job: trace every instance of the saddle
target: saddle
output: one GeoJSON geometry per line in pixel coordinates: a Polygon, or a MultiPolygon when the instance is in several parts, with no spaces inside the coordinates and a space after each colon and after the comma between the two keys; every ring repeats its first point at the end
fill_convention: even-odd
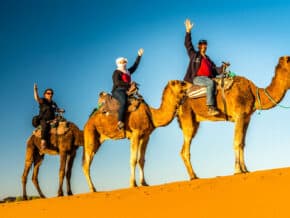
{"type": "MultiPolygon", "coordinates": [[[[107,115],[115,113],[118,113],[118,111],[120,107],[120,105],[117,99],[116,99],[110,94],[106,92],[102,92],[99,94],[98,105],[99,106],[98,109],[96,111],[107,115]]],[[[136,111],[140,104],[140,103],[144,101],[142,96],[136,92],[135,92],[129,96],[128,97],[128,104],[127,111],[130,112],[136,111]]]]}
{"type": "MultiPolygon", "coordinates": [[[[63,135],[68,132],[69,128],[69,122],[65,120],[61,120],[59,121],[54,121],[50,122],[51,127],[50,131],[50,135],[63,135]]],[[[41,127],[40,125],[33,131],[33,135],[39,138],[41,138],[41,127]]]]}
{"type": "MultiPolygon", "coordinates": [[[[206,91],[206,86],[201,86],[193,84],[187,91],[187,96],[190,98],[198,98],[206,96],[207,89],[206,91]]],[[[223,78],[214,78],[213,81],[215,82],[216,86],[216,90],[226,90],[230,89],[233,84],[234,80],[234,78],[232,77],[227,77],[223,78]]]]}

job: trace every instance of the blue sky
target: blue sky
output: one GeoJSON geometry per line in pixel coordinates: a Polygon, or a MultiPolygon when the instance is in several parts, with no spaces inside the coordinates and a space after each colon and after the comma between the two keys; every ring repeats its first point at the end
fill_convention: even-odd
{"type": "MultiPolygon", "coordinates": [[[[0,94],[1,101],[0,114],[1,123],[0,128],[0,198],[12,195],[21,195],[21,177],[24,163],[25,143],[32,131],[31,117],[38,113],[38,106],[33,97],[33,82],[37,82],[41,94],[46,87],[52,87],[55,91],[54,100],[62,107],[66,109],[65,117],[83,128],[90,112],[96,106],[97,96],[100,91],[110,91],[112,86],[112,73],[115,68],[115,59],[120,56],[126,56],[132,65],[139,48],[144,48],[145,52],[139,67],[132,79],[141,84],[140,90],[146,101],[153,107],[159,107],[163,88],[170,79],[182,79],[189,61],[183,44],[185,31],[184,20],[189,17],[195,24],[192,33],[194,44],[202,37],[208,40],[208,54],[218,66],[222,61],[231,61],[231,70],[250,79],[259,87],[264,87],[269,84],[274,73],[274,68],[280,56],[290,55],[290,31],[289,27],[290,13],[290,3],[282,0],[272,1],[231,1],[227,0],[215,1],[186,1],[164,0],[151,2],[127,0],[121,1],[34,0],[20,1],[13,0],[2,2],[0,9],[0,94]]],[[[254,114],[247,135],[245,153],[246,163],[250,171],[290,166],[290,136],[288,132],[290,119],[289,110],[278,108],[254,114]]],[[[205,178],[232,174],[234,165],[233,140],[234,124],[223,122],[203,122],[192,144],[191,153],[192,162],[198,176],[205,178]]],[[[179,154],[182,143],[182,134],[175,119],[169,126],[155,130],[151,137],[146,155],[145,176],[151,185],[187,180],[187,174],[179,154]]],[[[129,187],[129,140],[106,141],[95,156],[91,169],[92,178],[98,190],[110,190],[129,187]]],[[[59,157],[46,156],[40,170],[39,179],[44,193],[49,197],[57,194],[59,157]]],[[[89,191],[81,167],[82,148],[79,148],[73,171],[72,188],[75,193],[84,193],[89,191]]],[[[38,194],[32,184],[30,172],[28,183],[28,195],[38,194]]],[[[290,105],[288,93],[280,104],[290,105]]]]}

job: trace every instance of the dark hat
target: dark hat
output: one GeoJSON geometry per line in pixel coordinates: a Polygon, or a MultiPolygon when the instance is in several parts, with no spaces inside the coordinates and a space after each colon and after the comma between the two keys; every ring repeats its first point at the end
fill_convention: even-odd
{"type": "Polygon", "coordinates": [[[202,39],[201,40],[200,39],[198,43],[199,45],[202,44],[206,44],[207,46],[207,40],[203,39],[202,39]]]}

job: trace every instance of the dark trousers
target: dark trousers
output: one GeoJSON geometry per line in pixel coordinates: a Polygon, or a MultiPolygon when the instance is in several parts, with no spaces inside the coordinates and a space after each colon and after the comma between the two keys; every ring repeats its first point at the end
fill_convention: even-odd
{"type": "Polygon", "coordinates": [[[41,139],[43,139],[47,141],[48,144],[50,140],[49,141],[50,131],[50,122],[49,124],[46,120],[42,119],[40,122],[41,128],[41,139]]]}
{"type": "Polygon", "coordinates": [[[116,98],[120,104],[120,107],[118,113],[118,121],[120,121],[124,122],[125,118],[125,115],[127,103],[127,98],[126,89],[120,88],[116,88],[113,92],[112,94],[114,98],[116,98]]]}

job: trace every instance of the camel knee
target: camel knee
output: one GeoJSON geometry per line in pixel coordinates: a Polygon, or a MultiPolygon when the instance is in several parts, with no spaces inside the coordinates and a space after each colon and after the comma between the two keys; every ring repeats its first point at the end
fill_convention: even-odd
{"type": "Polygon", "coordinates": [[[182,149],[180,153],[181,158],[185,161],[191,160],[190,159],[190,152],[186,151],[184,150],[186,149],[182,149]]]}
{"type": "Polygon", "coordinates": [[[33,176],[32,179],[32,181],[34,185],[38,185],[38,180],[37,176],[33,176]]]}
{"type": "Polygon", "coordinates": [[[27,182],[27,175],[22,175],[22,179],[20,180],[22,180],[22,184],[26,184],[27,182]]]}
{"type": "Polygon", "coordinates": [[[136,166],[137,162],[137,158],[133,157],[135,158],[131,158],[130,161],[131,166],[134,165],[132,166],[136,166]]]}
{"type": "Polygon", "coordinates": [[[240,143],[235,143],[234,146],[234,151],[239,151],[243,149],[244,148],[244,144],[240,143]]]}
{"type": "Polygon", "coordinates": [[[140,166],[144,166],[145,162],[145,159],[144,158],[140,158],[138,161],[138,163],[140,166]]]}

